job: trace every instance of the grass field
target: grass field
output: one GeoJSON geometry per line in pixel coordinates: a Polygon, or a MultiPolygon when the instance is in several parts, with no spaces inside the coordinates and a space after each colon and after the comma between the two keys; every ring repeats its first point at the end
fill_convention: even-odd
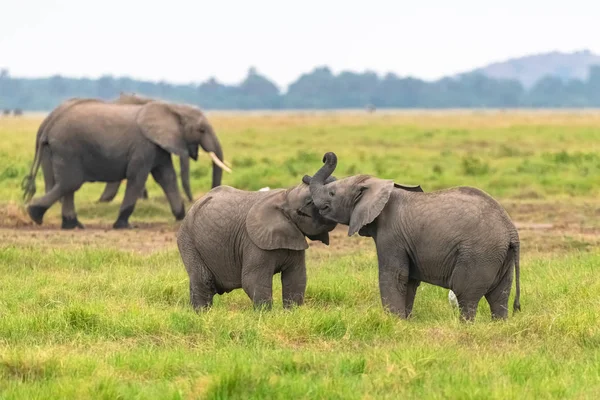
{"type": "MultiPolygon", "coordinates": [[[[177,225],[157,184],[148,180],[150,199],[139,201],[130,221],[139,227],[127,232],[111,231],[125,187],[111,204],[96,204],[104,184],[86,184],[76,195],[76,206],[85,231],[60,231],[60,204],[49,211],[42,226],[34,226],[24,212],[19,184],[32,163],[34,136],[42,116],[0,118],[0,395],[1,399],[68,398],[170,398],[245,399],[288,398],[351,399],[445,398],[461,399],[556,398],[596,399],[600,393],[600,112],[509,112],[289,113],[257,114],[209,113],[234,172],[224,176],[224,184],[251,190],[289,186],[319,169],[324,152],[335,151],[339,158],[337,177],[366,173],[408,184],[421,184],[425,191],[458,185],[478,186],[500,200],[521,230],[521,311],[505,321],[491,322],[488,304],[482,300],[475,324],[462,324],[444,289],[426,284],[420,285],[412,319],[405,322],[383,312],[379,298],[375,250],[369,238],[347,237],[345,226],[333,233],[331,246],[313,243],[307,252],[308,282],[306,305],[292,311],[282,311],[279,277],[274,278],[274,310],[259,313],[241,290],[215,298],[215,308],[198,315],[189,308],[188,279],[174,242],[177,225]]],[[[203,155],[192,166],[192,188],[197,198],[210,186],[210,161],[203,155]]],[[[43,191],[43,178],[39,173],[37,196],[43,191]]]]}

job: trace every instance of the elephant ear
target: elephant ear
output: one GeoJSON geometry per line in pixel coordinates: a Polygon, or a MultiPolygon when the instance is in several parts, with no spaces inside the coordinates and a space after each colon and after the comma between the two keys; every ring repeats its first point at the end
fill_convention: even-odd
{"type": "Polygon", "coordinates": [[[149,103],[143,106],[137,116],[137,121],[143,134],[147,139],[169,152],[177,155],[181,157],[189,157],[188,148],[183,136],[183,127],[181,117],[168,104],[157,102],[155,103],[149,103]]]}
{"type": "Polygon", "coordinates": [[[394,187],[397,188],[399,188],[407,191],[416,192],[424,192],[420,185],[406,185],[394,183],[394,187]]]}
{"type": "Polygon", "coordinates": [[[283,206],[285,203],[285,191],[283,190],[272,194],[256,203],[249,211],[246,218],[246,229],[250,238],[255,245],[264,250],[286,249],[295,250],[304,250],[309,247],[303,234],[299,229],[283,212],[283,206]]]}
{"type": "Polygon", "coordinates": [[[389,200],[392,191],[395,183],[391,180],[386,180],[375,178],[369,178],[364,181],[357,184],[360,192],[358,201],[355,205],[352,213],[350,219],[348,235],[351,236],[378,217],[389,200]]]}

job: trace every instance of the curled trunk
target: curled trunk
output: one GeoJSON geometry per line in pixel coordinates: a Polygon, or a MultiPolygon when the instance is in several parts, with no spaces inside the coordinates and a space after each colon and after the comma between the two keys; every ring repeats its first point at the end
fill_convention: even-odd
{"type": "Polygon", "coordinates": [[[322,187],[326,182],[327,179],[331,176],[335,169],[337,165],[337,157],[334,152],[329,152],[324,155],[323,160],[324,164],[315,175],[314,175],[310,181],[310,187],[311,195],[315,195],[318,188],[322,187]]]}

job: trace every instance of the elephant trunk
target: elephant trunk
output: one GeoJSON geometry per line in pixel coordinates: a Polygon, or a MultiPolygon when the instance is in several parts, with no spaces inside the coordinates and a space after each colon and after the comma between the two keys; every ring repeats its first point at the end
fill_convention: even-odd
{"type": "MultiPolygon", "coordinates": [[[[213,161],[213,165],[212,184],[211,188],[213,188],[221,185],[221,182],[223,170],[213,161]]],[[[223,153],[220,145],[218,141],[216,141],[215,146],[215,150],[214,152],[218,159],[222,161],[223,161],[223,153]]]]}
{"type": "Polygon", "coordinates": [[[334,152],[329,152],[324,155],[323,160],[324,164],[319,170],[312,178],[309,185],[311,194],[314,196],[317,192],[319,188],[326,184],[326,180],[331,176],[335,169],[337,165],[337,157],[334,152]]]}
{"type": "Polygon", "coordinates": [[[207,152],[211,157],[213,161],[212,188],[222,185],[221,184],[223,169],[218,163],[222,164],[226,166],[223,161],[223,152],[219,141],[213,131],[209,134],[206,135],[200,144],[203,150],[207,152]]]}

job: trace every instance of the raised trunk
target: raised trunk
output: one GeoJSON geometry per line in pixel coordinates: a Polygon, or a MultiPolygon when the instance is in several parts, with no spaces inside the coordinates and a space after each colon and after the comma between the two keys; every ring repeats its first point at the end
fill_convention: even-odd
{"type": "Polygon", "coordinates": [[[325,183],[327,179],[331,176],[335,169],[337,165],[337,157],[334,152],[329,152],[324,155],[323,160],[324,164],[319,170],[312,178],[310,181],[310,190],[313,197],[317,192],[318,188],[322,187],[325,183]]]}

